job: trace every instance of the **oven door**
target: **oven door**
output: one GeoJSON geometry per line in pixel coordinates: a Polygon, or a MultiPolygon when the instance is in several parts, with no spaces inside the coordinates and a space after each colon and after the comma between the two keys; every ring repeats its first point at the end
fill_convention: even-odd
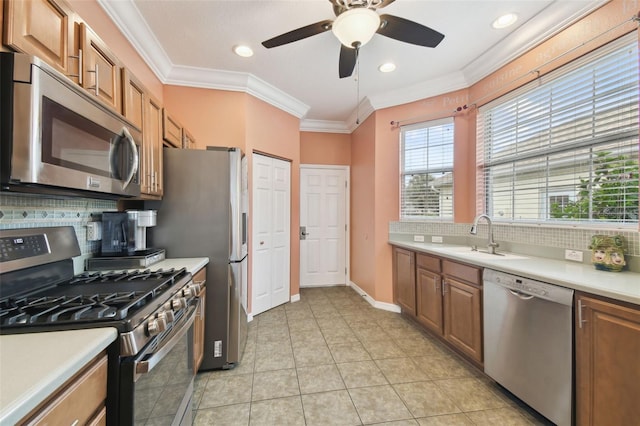
{"type": "Polygon", "coordinates": [[[136,356],[123,359],[121,365],[118,425],[147,424],[180,425],[192,425],[191,402],[195,372],[193,362],[193,326],[200,303],[199,299],[194,299],[187,311],[175,324],[168,335],[162,337],[160,342],[152,341],[136,356]]]}

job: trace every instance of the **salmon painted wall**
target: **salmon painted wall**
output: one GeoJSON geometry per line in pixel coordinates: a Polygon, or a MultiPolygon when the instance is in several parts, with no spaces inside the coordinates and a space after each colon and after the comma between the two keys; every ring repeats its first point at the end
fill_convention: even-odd
{"type": "Polygon", "coordinates": [[[300,132],[300,164],[338,165],[349,166],[351,161],[351,135],[347,134],[312,132],[300,132]]]}
{"type": "Polygon", "coordinates": [[[350,280],[374,299],[379,300],[376,291],[376,231],[375,224],[377,215],[376,206],[376,117],[373,113],[351,134],[351,189],[350,193],[351,213],[350,251],[351,255],[350,264],[350,280]]]}
{"type": "Polygon", "coordinates": [[[207,146],[221,146],[238,147],[246,151],[246,127],[247,123],[246,110],[247,100],[250,96],[241,92],[226,91],[178,86],[166,85],[163,92],[165,108],[191,133],[196,142],[196,148],[205,150],[207,146]]]}
{"type": "MultiPolygon", "coordinates": [[[[300,120],[293,116],[254,97],[247,96],[246,125],[246,153],[257,152],[270,155],[291,161],[291,205],[290,218],[291,222],[290,235],[290,295],[299,295],[300,277],[299,267],[300,249],[298,234],[299,224],[300,187],[299,182],[300,152],[300,120]]],[[[251,182],[252,174],[252,164],[249,160],[249,182],[251,182]]],[[[252,195],[250,190],[250,207],[252,204],[252,195]]],[[[252,275],[249,271],[249,283],[251,283],[252,275]]],[[[251,301],[251,288],[248,295],[251,301]]],[[[252,249],[250,240],[249,254],[252,249]]],[[[252,231],[250,226],[249,235],[252,231]]]]}
{"type": "Polygon", "coordinates": [[[109,49],[140,81],[151,94],[160,101],[163,101],[162,94],[162,83],[116,26],[96,0],[66,0],[71,7],[102,40],[107,45],[109,49]]]}

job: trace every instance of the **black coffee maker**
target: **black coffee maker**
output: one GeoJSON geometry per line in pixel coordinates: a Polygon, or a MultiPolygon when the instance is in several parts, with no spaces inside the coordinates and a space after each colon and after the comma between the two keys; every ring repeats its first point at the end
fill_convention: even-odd
{"type": "Polygon", "coordinates": [[[127,212],[102,212],[102,240],[101,255],[132,254],[136,251],[135,240],[135,224],[130,224],[131,220],[127,212]]]}

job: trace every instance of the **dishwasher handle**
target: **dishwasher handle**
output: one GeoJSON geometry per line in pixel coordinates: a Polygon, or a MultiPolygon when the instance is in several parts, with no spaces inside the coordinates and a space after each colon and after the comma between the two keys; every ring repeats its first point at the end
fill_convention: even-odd
{"type": "Polygon", "coordinates": [[[529,300],[534,298],[536,296],[532,295],[529,295],[527,294],[516,290],[508,289],[511,294],[521,299],[522,300],[529,300]]]}

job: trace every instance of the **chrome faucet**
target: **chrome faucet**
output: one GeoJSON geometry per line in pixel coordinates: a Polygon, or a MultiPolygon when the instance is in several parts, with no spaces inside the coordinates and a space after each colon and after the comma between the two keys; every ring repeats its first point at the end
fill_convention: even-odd
{"type": "Polygon", "coordinates": [[[494,241],[492,227],[492,221],[490,217],[486,214],[480,214],[475,218],[470,230],[470,234],[477,235],[477,228],[479,220],[483,218],[487,220],[488,226],[488,240],[487,249],[488,253],[492,254],[496,254],[495,249],[500,245],[494,241]]]}

